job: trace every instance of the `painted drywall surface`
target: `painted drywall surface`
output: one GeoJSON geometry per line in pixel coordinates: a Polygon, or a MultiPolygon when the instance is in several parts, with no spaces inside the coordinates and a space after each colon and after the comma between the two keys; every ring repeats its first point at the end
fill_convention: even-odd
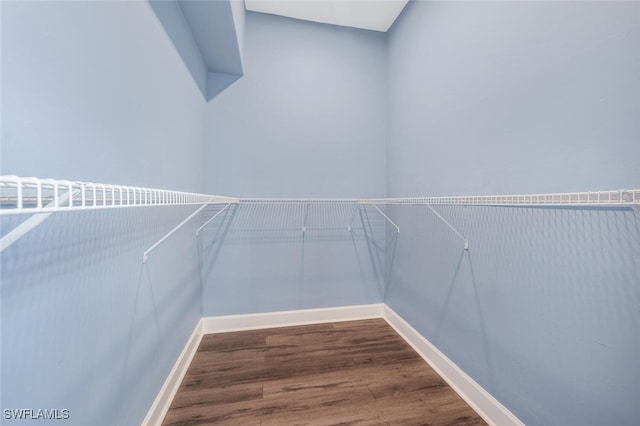
{"type": "Polygon", "coordinates": [[[203,112],[205,103],[191,78],[185,78],[186,67],[148,4],[108,4],[104,2],[70,4],[62,2],[2,2],[3,12],[2,62],[3,72],[2,98],[3,114],[1,173],[156,187],[181,190],[202,190],[203,173],[202,146],[204,134],[203,112]]]}
{"type": "Polygon", "coordinates": [[[188,22],[177,0],[150,0],[150,4],[175,46],[186,67],[187,67],[202,94],[206,99],[207,93],[207,81],[208,67],[204,60],[188,22]]]}
{"type": "MultiPolygon", "coordinates": [[[[142,253],[191,212],[190,206],[166,209],[150,208],[58,214],[2,253],[2,409],[69,409],[69,424],[80,425],[140,424],[200,317],[200,285],[197,248],[194,221],[151,254],[146,264],[142,263],[142,253]]],[[[20,218],[3,218],[2,228],[14,226],[20,218]]]]}
{"type": "MultiPolygon", "coordinates": [[[[378,33],[337,27],[248,12],[246,16],[244,63],[245,75],[208,104],[207,189],[220,188],[223,192],[243,197],[335,197],[341,198],[381,196],[384,192],[385,108],[386,93],[385,37],[378,33]]],[[[332,208],[303,204],[280,207],[240,206],[225,233],[217,237],[216,224],[208,232],[214,236],[204,237],[203,298],[203,315],[235,314],[381,302],[383,295],[384,262],[379,259],[379,246],[384,246],[384,227],[361,221],[360,214],[354,205],[332,208]],[[354,216],[354,232],[349,232],[348,227],[354,216]]]]}
{"type": "MultiPolygon", "coordinates": [[[[190,207],[132,209],[56,214],[1,254],[2,354],[2,409],[69,409],[69,424],[88,425],[140,424],[199,319],[200,283],[195,221],[171,237],[142,264],[142,253],[196,208],[190,207]]],[[[195,191],[201,189],[204,100],[148,3],[139,2],[2,2],[2,173],[149,186],[195,191]]],[[[1,220],[3,234],[25,217],[12,217],[1,220]]]]}
{"type": "Polygon", "coordinates": [[[194,35],[200,51],[209,71],[236,74],[242,74],[242,65],[236,30],[236,25],[230,1],[217,1],[213,2],[191,1],[187,0],[179,2],[181,8],[194,35]]]}
{"type": "Polygon", "coordinates": [[[203,316],[269,312],[378,303],[383,300],[386,283],[384,267],[384,219],[372,212],[352,204],[327,206],[319,204],[263,205],[244,204],[227,210],[200,234],[202,262],[203,296],[203,316]]]}
{"type": "Polygon", "coordinates": [[[208,2],[185,0],[150,0],[151,5],[203,95],[209,101],[243,74],[242,55],[244,28],[244,3],[240,0],[216,1],[208,2]]]}
{"type": "Polygon", "coordinates": [[[394,207],[390,213],[401,229],[391,268],[391,281],[386,302],[527,425],[613,424],[630,425],[636,423],[640,368],[635,360],[640,346],[638,333],[640,296],[640,221],[633,210],[520,208],[436,207],[439,212],[469,240],[470,250],[465,252],[462,241],[424,206],[394,207]]]}
{"type": "MultiPolygon", "coordinates": [[[[389,36],[389,144],[387,152],[387,187],[389,196],[545,192],[637,187],[640,177],[634,158],[640,154],[640,7],[639,3],[510,2],[416,2],[409,4],[389,36]]],[[[389,253],[387,265],[391,277],[386,302],[501,402],[528,425],[637,424],[640,370],[636,360],[640,347],[640,286],[640,212],[629,209],[435,207],[471,244],[466,253],[461,240],[425,206],[396,206],[387,210],[402,231],[389,253]]]]}
{"type": "Polygon", "coordinates": [[[236,35],[236,39],[238,47],[240,54],[241,66],[243,66],[244,58],[244,45],[245,23],[245,16],[246,14],[244,2],[243,0],[230,0],[231,7],[234,23],[234,27],[236,35]]]}
{"type": "Polygon", "coordinates": [[[389,94],[390,138],[387,154],[388,196],[506,193],[527,193],[613,189],[638,185],[638,169],[635,160],[640,154],[639,133],[640,58],[637,2],[531,2],[480,2],[447,4],[443,2],[411,2],[390,32],[389,67],[389,94]]]}
{"type": "Polygon", "coordinates": [[[245,75],[208,105],[207,186],[243,197],[379,197],[384,192],[384,159],[386,120],[385,98],[386,94],[385,40],[382,34],[306,22],[276,16],[247,12],[245,38],[245,75]]]}

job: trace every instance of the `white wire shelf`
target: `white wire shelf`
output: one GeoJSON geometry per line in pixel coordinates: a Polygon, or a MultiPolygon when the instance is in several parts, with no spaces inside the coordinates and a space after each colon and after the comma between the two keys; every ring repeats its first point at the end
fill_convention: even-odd
{"type": "Polygon", "coordinates": [[[199,205],[198,209],[143,253],[143,263],[147,260],[149,254],[208,205],[221,204],[227,205],[197,230],[196,234],[232,204],[269,205],[297,205],[303,208],[301,230],[306,233],[310,214],[312,219],[315,212],[309,212],[311,206],[317,206],[322,209],[352,205],[356,207],[351,213],[351,220],[347,227],[350,232],[356,213],[361,207],[372,207],[400,233],[399,227],[377,205],[426,205],[454,232],[464,241],[464,248],[468,249],[468,241],[439,213],[430,206],[435,205],[518,206],[603,206],[640,208],[640,189],[565,193],[516,195],[436,197],[357,199],[325,198],[239,198],[129,186],[74,181],[0,175],[0,216],[26,214],[33,215],[0,238],[0,253],[47,219],[52,213],[85,210],[112,209],[129,207],[199,205]]]}
{"type": "Polygon", "coordinates": [[[336,198],[239,198],[129,186],[74,181],[12,176],[0,176],[0,215],[47,213],[63,211],[88,210],[145,206],[192,205],[237,203],[248,204],[350,204],[373,205],[408,204],[440,205],[522,206],[619,206],[640,205],[640,189],[565,193],[513,195],[433,197],[358,199],[336,198]]]}
{"type": "Polygon", "coordinates": [[[358,200],[358,204],[382,204],[386,205],[403,204],[436,205],[467,205],[490,206],[636,206],[640,205],[640,189],[632,190],[615,190],[588,192],[559,193],[515,195],[479,196],[428,197],[416,198],[397,198],[363,199],[358,200]]]}
{"type": "Polygon", "coordinates": [[[167,190],[97,183],[12,176],[0,176],[0,215],[50,213],[83,210],[109,209],[131,207],[185,205],[220,204],[239,203],[237,198],[167,190]]]}
{"type": "Polygon", "coordinates": [[[319,204],[356,204],[361,200],[359,199],[324,198],[242,198],[239,203],[246,204],[319,204]]]}

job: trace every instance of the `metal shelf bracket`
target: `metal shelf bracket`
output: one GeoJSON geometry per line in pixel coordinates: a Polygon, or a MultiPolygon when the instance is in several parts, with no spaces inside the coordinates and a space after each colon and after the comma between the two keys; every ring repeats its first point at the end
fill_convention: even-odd
{"type": "Polygon", "coordinates": [[[303,220],[303,224],[301,230],[303,234],[306,232],[307,228],[307,221],[310,204],[310,203],[307,202],[305,206],[305,210],[303,220]]]}
{"type": "MultiPolygon", "coordinates": [[[[0,253],[2,252],[45,221],[54,213],[49,212],[47,213],[37,213],[33,214],[28,218],[6,234],[0,238],[0,253]]],[[[57,205],[66,203],[70,198],[71,193],[67,192],[55,197],[57,199],[46,205],[46,208],[51,208],[57,205]]]]}
{"type": "Polygon", "coordinates": [[[350,232],[354,231],[352,225],[356,215],[360,210],[360,208],[358,204],[356,204],[352,214],[351,218],[347,227],[347,230],[350,232]]]}
{"type": "Polygon", "coordinates": [[[427,207],[450,229],[462,240],[464,244],[463,245],[464,250],[468,250],[469,248],[469,244],[467,239],[463,236],[445,219],[429,204],[426,204],[427,207]]]}
{"type": "Polygon", "coordinates": [[[235,203],[229,203],[226,205],[219,211],[196,230],[196,235],[197,237],[202,229],[203,229],[211,222],[217,217],[230,207],[230,206],[235,203]]]}
{"type": "Polygon", "coordinates": [[[400,233],[400,230],[398,226],[376,205],[373,203],[368,203],[372,206],[389,222],[392,226],[396,228],[397,233],[400,233]]]}
{"type": "Polygon", "coordinates": [[[147,262],[149,254],[152,252],[166,240],[192,219],[194,217],[210,204],[209,203],[205,203],[196,210],[186,218],[159,240],[144,252],[143,257],[143,263],[147,262]]]}

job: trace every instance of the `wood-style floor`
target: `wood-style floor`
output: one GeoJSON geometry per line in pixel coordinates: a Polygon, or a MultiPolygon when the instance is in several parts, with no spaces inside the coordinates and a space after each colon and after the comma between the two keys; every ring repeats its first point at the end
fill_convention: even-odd
{"type": "Polygon", "coordinates": [[[377,319],[205,335],[166,417],[163,425],[186,425],[219,424],[250,426],[285,425],[480,425],[485,423],[383,319],[377,319]]]}

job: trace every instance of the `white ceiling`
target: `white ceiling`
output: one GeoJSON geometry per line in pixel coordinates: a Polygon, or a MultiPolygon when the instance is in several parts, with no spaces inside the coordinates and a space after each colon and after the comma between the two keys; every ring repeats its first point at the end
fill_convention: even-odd
{"type": "Polygon", "coordinates": [[[409,0],[245,0],[245,6],[246,10],[278,15],[310,21],[364,29],[385,32],[389,29],[409,0]]]}

